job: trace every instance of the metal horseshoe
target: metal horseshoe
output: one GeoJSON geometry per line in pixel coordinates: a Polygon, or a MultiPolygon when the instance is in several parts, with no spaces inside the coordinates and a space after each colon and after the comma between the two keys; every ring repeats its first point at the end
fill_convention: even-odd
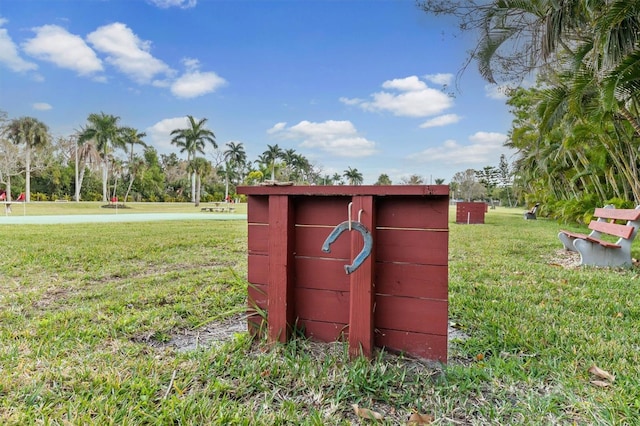
{"type": "Polygon", "coordinates": [[[348,265],[343,265],[347,274],[350,274],[360,267],[363,262],[371,253],[373,242],[372,236],[368,229],[359,221],[344,221],[335,227],[325,241],[322,247],[322,251],[326,253],[330,253],[330,245],[335,242],[340,235],[346,230],[354,229],[362,234],[364,241],[364,246],[360,253],[355,258],[352,264],[348,265]]]}

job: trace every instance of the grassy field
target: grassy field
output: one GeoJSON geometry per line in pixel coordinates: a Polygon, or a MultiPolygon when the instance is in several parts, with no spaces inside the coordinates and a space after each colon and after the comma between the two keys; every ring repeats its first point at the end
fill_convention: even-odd
{"type": "MultiPolygon", "coordinates": [[[[4,226],[0,245],[0,424],[85,425],[180,425],[225,424],[250,425],[298,424],[321,425],[375,424],[356,416],[352,404],[375,411],[385,417],[376,424],[404,425],[413,413],[425,414],[436,424],[579,424],[628,425],[640,423],[640,269],[612,270],[573,267],[574,259],[563,254],[557,235],[560,225],[549,220],[523,221],[521,210],[490,209],[484,225],[450,225],[450,318],[456,330],[447,365],[436,365],[382,352],[373,361],[349,360],[344,344],[318,344],[298,338],[271,350],[242,331],[221,337],[216,331],[242,321],[246,292],[246,223],[242,221],[186,221],[174,222],[4,226]],[[613,375],[615,379],[597,371],[593,365],[613,375]],[[183,345],[189,337],[194,346],[183,345]]],[[[640,245],[634,244],[634,257],[640,257],[640,245]]]]}
{"type": "MultiPolygon", "coordinates": [[[[32,202],[27,204],[19,203],[13,203],[11,207],[12,212],[11,215],[16,216],[24,215],[31,216],[45,215],[102,214],[112,214],[116,209],[112,206],[105,208],[110,204],[101,202],[32,202]]],[[[213,206],[213,203],[207,203],[203,202],[197,207],[192,203],[139,203],[131,202],[124,205],[120,202],[118,205],[118,214],[155,213],[193,213],[200,212],[202,207],[213,206]]],[[[246,213],[246,203],[232,204],[236,209],[236,213],[246,213]]],[[[4,206],[0,206],[0,216],[5,214],[4,206]]]]}

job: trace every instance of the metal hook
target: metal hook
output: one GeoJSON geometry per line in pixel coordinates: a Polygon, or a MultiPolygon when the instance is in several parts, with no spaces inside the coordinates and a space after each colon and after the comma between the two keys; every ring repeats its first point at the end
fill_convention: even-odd
{"type": "MultiPolygon", "coordinates": [[[[359,232],[360,232],[364,240],[364,245],[362,250],[354,259],[352,264],[344,266],[346,273],[350,274],[360,267],[363,262],[371,253],[373,242],[372,236],[368,229],[359,221],[351,221],[349,216],[349,220],[337,225],[327,238],[322,247],[322,251],[326,253],[330,253],[330,247],[345,230],[351,230],[352,227],[359,232]]],[[[350,204],[349,209],[352,208],[350,204]]]]}

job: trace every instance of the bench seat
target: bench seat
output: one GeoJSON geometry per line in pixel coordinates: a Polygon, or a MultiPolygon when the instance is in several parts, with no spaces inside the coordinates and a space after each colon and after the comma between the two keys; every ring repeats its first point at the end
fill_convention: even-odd
{"type": "Polygon", "coordinates": [[[599,219],[590,221],[589,227],[591,234],[585,234],[561,230],[558,235],[566,250],[577,251],[581,257],[581,265],[616,267],[632,267],[631,246],[640,226],[640,205],[634,209],[615,209],[612,205],[604,208],[596,208],[593,215],[599,219]],[[615,243],[601,238],[603,234],[619,238],[615,243]],[[626,224],[615,223],[617,221],[626,221],[626,224]]]}

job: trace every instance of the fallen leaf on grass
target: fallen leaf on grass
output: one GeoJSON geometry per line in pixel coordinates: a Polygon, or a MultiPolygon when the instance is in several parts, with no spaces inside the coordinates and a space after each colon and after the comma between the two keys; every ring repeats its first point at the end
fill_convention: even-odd
{"type": "Polygon", "coordinates": [[[356,404],[352,404],[352,406],[356,415],[361,418],[376,420],[382,420],[384,419],[383,415],[375,411],[367,409],[368,408],[361,408],[356,404]]]}
{"type": "Polygon", "coordinates": [[[595,386],[604,388],[610,386],[610,383],[608,382],[603,381],[599,380],[594,380],[590,381],[590,383],[595,386]]]}
{"type": "Polygon", "coordinates": [[[408,421],[408,425],[412,426],[417,425],[425,425],[430,424],[434,421],[434,417],[431,415],[427,414],[413,413],[410,417],[408,421]]]}
{"type": "Polygon", "coordinates": [[[608,381],[612,382],[615,380],[615,376],[614,376],[610,373],[606,371],[601,369],[595,365],[592,365],[588,370],[588,372],[602,379],[608,380],[608,381]]]}

